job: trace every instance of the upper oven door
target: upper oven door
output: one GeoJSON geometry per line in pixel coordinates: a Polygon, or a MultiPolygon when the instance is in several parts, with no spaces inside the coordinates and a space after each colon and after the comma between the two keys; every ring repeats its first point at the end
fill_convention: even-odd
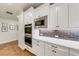
{"type": "Polygon", "coordinates": [[[30,34],[32,33],[32,25],[30,24],[26,25],[25,26],[25,33],[30,34]]]}
{"type": "Polygon", "coordinates": [[[47,28],[47,16],[45,16],[35,19],[35,28],[47,28]]]}

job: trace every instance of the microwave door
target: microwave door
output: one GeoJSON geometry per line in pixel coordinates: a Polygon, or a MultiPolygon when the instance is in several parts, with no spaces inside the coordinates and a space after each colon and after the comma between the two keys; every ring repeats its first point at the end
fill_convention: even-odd
{"type": "Polygon", "coordinates": [[[44,20],[40,20],[35,22],[35,26],[43,26],[44,24],[44,20]]]}

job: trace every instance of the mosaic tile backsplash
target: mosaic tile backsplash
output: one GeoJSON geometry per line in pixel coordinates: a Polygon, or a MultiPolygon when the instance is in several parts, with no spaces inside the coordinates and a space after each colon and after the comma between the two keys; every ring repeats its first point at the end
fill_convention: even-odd
{"type": "Polygon", "coordinates": [[[74,31],[70,30],[39,30],[39,35],[42,36],[50,37],[62,39],[68,40],[79,41],[79,30],[72,30],[74,31]]]}

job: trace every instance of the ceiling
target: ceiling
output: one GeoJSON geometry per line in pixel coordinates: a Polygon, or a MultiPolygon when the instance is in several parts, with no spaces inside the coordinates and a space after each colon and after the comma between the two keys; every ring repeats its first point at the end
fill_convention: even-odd
{"type": "Polygon", "coordinates": [[[22,10],[24,10],[24,11],[31,7],[32,6],[35,8],[41,5],[43,3],[0,3],[0,17],[9,18],[16,19],[16,16],[19,15],[22,10]],[[14,14],[11,15],[6,13],[6,11],[8,11],[14,14]]]}

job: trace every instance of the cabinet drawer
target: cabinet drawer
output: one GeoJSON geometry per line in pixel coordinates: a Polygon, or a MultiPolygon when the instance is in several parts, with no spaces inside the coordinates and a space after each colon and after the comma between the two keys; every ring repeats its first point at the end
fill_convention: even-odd
{"type": "Polygon", "coordinates": [[[70,49],[70,56],[79,56],[79,50],[75,49],[70,49]]]}
{"type": "Polygon", "coordinates": [[[66,47],[57,45],[55,49],[58,50],[63,51],[67,51],[68,53],[68,48],[66,47]]]}
{"type": "Polygon", "coordinates": [[[58,49],[54,51],[57,51],[55,52],[55,56],[68,56],[68,50],[64,50],[66,51],[62,50],[64,51],[58,49]]]}

